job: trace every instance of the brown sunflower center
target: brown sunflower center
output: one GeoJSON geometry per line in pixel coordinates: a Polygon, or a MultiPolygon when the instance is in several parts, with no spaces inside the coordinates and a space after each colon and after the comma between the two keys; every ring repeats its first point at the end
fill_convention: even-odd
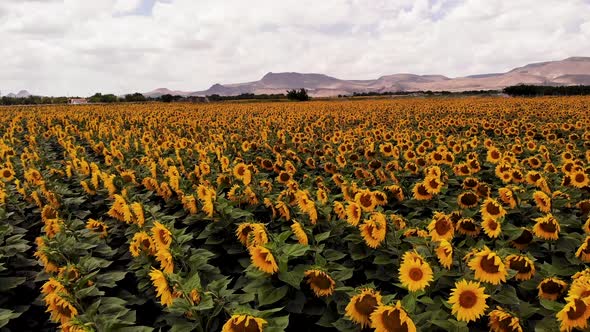
{"type": "Polygon", "coordinates": [[[555,233],[557,229],[556,225],[553,221],[549,220],[550,221],[540,223],[539,227],[545,232],[550,233],[555,233]]]}
{"type": "Polygon", "coordinates": [[[487,224],[488,228],[493,231],[497,229],[498,228],[498,224],[497,222],[493,220],[489,220],[487,224]]]}
{"type": "Polygon", "coordinates": [[[460,223],[461,230],[462,229],[468,232],[472,232],[476,230],[476,227],[474,223],[470,220],[465,220],[460,223]]]}
{"type": "Polygon", "coordinates": [[[541,289],[544,293],[549,294],[559,294],[563,290],[563,286],[562,285],[551,280],[548,281],[541,284],[541,289]]]}
{"type": "Polygon", "coordinates": [[[423,184],[420,184],[417,189],[417,191],[420,195],[425,196],[429,196],[429,194],[426,188],[423,184]]]}
{"type": "Polygon", "coordinates": [[[326,276],[322,274],[311,277],[311,281],[312,285],[319,289],[326,290],[331,288],[331,280],[326,276]]]}
{"type": "Polygon", "coordinates": [[[531,232],[527,230],[524,230],[519,237],[514,240],[514,243],[518,244],[523,245],[527,244],[531,242],[533,238],[533,236],[531,232]]]}
{"type": "Polygon", "coordinates": [[[531,271],[531,267],[529,263],[523,258],[515,258],[510,260],[510,269],[512,269],[518,271],[518,273],[527,273],[531,271]]]}
{"type": "Polygon", "coordinates": [[[360,204],[365,207],[370,207],[372,204],[372,195],[367,193],[368,194],[362,194],[360,197],[360,204]]]}
{"type": "Polygon", "coordinates": [[[3,177],[6,178],[10,177],[12,175],[10,170],[6,169],[3,172],[3,177]]]}
{"type": "Polygon", "coordinates": [[[261,330],[256,321],[252,319],[245,319],[238,324],[234,323],[232,327],[232,331],[249,332],[257,332],[261,331],[261,330]]]}
{"type": "Polygon", "coordinates": [[[444,219],[439,219],[441,220],[437,220],[435,224],[435,228],[436,232],[440,235],[443,235],[450,231],[451,227],[450,223],[449,221],[444,219]]]}
{"type": "Polygon", "coordinates": [[[493,216],[501,214],[500,213],[500,211],[499,206],[492,202],[491,202],[486,205],[486,210],[489,214],[493,216]]]}
{"type": "Polygon", "coordinates": [[[378,304],[377,300],[376,299],[373,295],[368,294],[363,296],[360,300],[356,301],[354,305],[356,311],[363,315],[364,316],[368,316],[374,311],[378,304]]]}
{"type": "Polygon", "coordinates": [[[498,322],[500,329],[499,328],[500,331],[511,332],[517,332],[522,330],[517,327],[520,327],[520,324],[516,325],[512,324],[513,317],[507,317],[503,319],[500,319],[498,322]]]}
{"type": "Polygon", "coordinates": [[[67,317],[70,318],[73,316],[73,312],[71,310],[68,305],[58,305],[57,308],[57,310],[61,316],[67,317]]]}
{"type": "Polygon", "coordinates": [[[416,266],[409,271],[409,277],[414,281],[418,281],[422,280],[424,274],[422,270],[416,266]]]}
{"type": "Polygon", "coordinates": [[[383,325],[387,331],[393,331],[397,332],[408,331],[408,327],[406,323],[401,321],[400,312],[399,310],[395,310],[383,313],[382,317],[382,321],[383,325]]]}
{"type": "Polygon", "coordinates": [[[575,299],[574,301],[575,307],[571,307],[567,312],[568,319],[573,320],[574,320],[578,319],[584,315],[587,309],[587,305],[583,301],[579,299],[575,299]]]}
{"type": "Polygon", "coordinates": [[[462,195],[460,199],[461,203],[466,206],[474,206],[477,202],[477,197],[475,194],[471,193],[466,193],[462,195]]]}
{"type": "Polygon", "coordinates": [[[470,290],[466,290],[461,293],[459,297],[459,303],[462,308],[469,309],[475,306],[477,302],[477,294],[474,292],[470,290]]]}
{"type": "Polygon", "coordinates": [[[480,262],[480,267],[486,272],[492,274],[498,273],[499,271],[499,266],[495,264],[495,259],[493,259],[497,256],[491,255],[491,257],[489,256],[482,257],[481,261],[480,262]]]}
{"type": "Polygon", "coordinates": [[[237,173],[239,176],[243,176],[245,173],[245,167],[240,167],[237,169],[237,173]]]}

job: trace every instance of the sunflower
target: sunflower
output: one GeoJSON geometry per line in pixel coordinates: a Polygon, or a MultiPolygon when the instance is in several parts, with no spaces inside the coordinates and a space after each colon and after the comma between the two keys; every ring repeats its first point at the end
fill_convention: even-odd
{"type": "Polygon", "coordinates": [[[409,259],[403,261],[399,269],[399,277],[400,281],[404,287],[406,287],[409,291],[413,292],[425,289],[430,283],[434,279],[432,270],[430,266],[426,261],[422,261],[415,259],[409,259]]]}
{"type": "Polygon", "coordinates": [[[267,326],[267,321],[261,318],[256,317],[249,315],[242,314],[238,315],[232,315],[228,321],[223,325],[221,332],[263,332],[265,324],[267,326]]]}
{"type": "Polygon", "coordinates": [[[502,202],[510,208],[512,209],[516,207],[516,202],[517,204],[513,191],[508,188],[504,187],[499,189],[499,197],[502,202]]]}
{"type": "Polygon", "coordinates": [[[478,282],[467,281],[463,279],[462,281],[456,282],[448,301],[452,306],[452,312],[459,321],[475,321],[482,316],[487,308],[486,299],[490,296],[485,294],[485,288],[481,287],[478,282]]]}
{"type": "Polygon", "coordinates": [[[359,192],[355,194],[355,202],[363,209],[361,210],[369,212],[373,211],[377,204],[377,200],[374,197],[373,193],[367,190],[364,190],[359,192]]]}
{"type": "Polygon", "coordinates": [[[369,326],[371,322],[370,316],[378,307],[382,305],[382,299],[380,293],[373,289],[363,289],[360,294],[358,294],[352,297],[345,309],[347,318],[354,322],[361,325],[361,327],[369,326]]]}
{"type": "Polygon", "coordinates": [[[425,178],[424,183],[423,181],[424,186],[428,192],[429,193],[433,195],[439,194],[444,184],[440,179],[439,177],[430,175],[425,178]]]}
{"type": "Polygon", "coordinates": [[[484,246],[484,249],[476,254],[468,263],[469,267],[475,272],[475,278],[480,281],[487,282],[498,286],[501,282],[506,282],[506,278],[507,272],[504,264],[499,256],[488,248],[484,246]]]}
{"type": "Polygon", "coordinates": [[[172,241],[172,235],[170,231],[164,225],[157,221],[156,221],[151,229],[153,239],[158,249],[165,248],[169,248],[172,241]]]}
{"type": "Polygon", "coordinates": [[[590,236],[587,236],[576,252],[576,257],[577,257],[581,260],[586,263],[590,263],[590,236]]]}
{"type": "Polygon", "coordinates": [[[459,206],[463,209],[471,208],[477,206],[478,204],[479,198],[475,193],[471,191],[467,191],[460,194],[457,198],[457,202],[459,206]]]}
{"type": "Polygon", "coordinates": [[[87,222],[85,228],[96,234],[101,238],[105,238],[108,235],[107,232],[108,227],[104,222],[95,220],[90,218],[87,222]]]}
{"type": "Polygon", "coordinates": [[[346,210],[342,202],[334,201],[333,206],[333,210],[336,214],[337,217],[341,220],[345,220],[347,216],[346,214],[346,210]]]}
{"type": "Polygon", "coordinates": [[[234,166],[233,170],[233,174],[235,178],[241,181],[246,185],[250,185],[252,175],[246,164],[242,163],[239,163],[234,166]]]}
{"type": "Polygon", "coordinates": [[[484,231],[485,234],[491,238],[497,238],[501,233],[501,224],[497,221],[491,218],[487,218],[489,219],[484,219],[482,222],[482,227],[484,231]]]}
{"type": "Polygon", "coordinates": [[[160,263],[160,267],[163,272],[169,274],[173,273],[174,269],[174,265],[173,258],[168,248],[161,248],[155,253],[156,260],[160,263]]]}
{"type": "Polygon", "coordinates": [[[166,276],[162,271],[153,268],[149,274],[151,280],[153,285],[156,289],[157,297],[159,297],[162,305],[168,306],[172,305],[174,297],[167,281],[166,276]]]}
{"type": "Polygon", "coordinates": [[[482,205],[481,210],[482,217],[485,219],[492,219],[496,220],[502,217],[506,214],[506,212],[500,203],[499,203],[494,199],[487,197],[489,198],[485,199],[482,205]]]}
{"type": "Polygon", "coordinates": [[[583,188],[589,186],[590,182],[589,176],[585,174],[583,170],[580,170],[573,172],[570,174],[571,182],[572,185],[577,188],[583,188]]]}
{"type": "Polygon", "coordinates": [[[405,220],[400,216],[396,214],[392,214],[391,213],[390,218],[396,230],[402,230],[406,228],[407,224],[405,220]]]}
{"type": "Polygon", "coordinates": [[[399,331],[410,332],[416,332],[416,327],[414,323],[402,306],[400,301],[397,301],[395,306],[389,305],[390,306],[380,305],[370,314],[371,327],[375,329],[375,332],[395,332],[399,331]]]}
{"type": "Polygon", "coordinates": [[[258,269],[266,273],[271,274],[278,272],[278,267],[272,254],[269,250],[261,245],[257,245],[249,247],[249,250],[252,262],[258,269]]]}
{"type": "Polygon", "coordinates": [[[308,238],[303,228],[300,223],[294,220],[292,226],[291,224],[291,229],[293,233],[296,237],[299,243],[303,245],[307,245],[308,243],[308,238]]]}
{"type": "Polygon", "coordinates": [[[447,269],[450,269],[452,264],[453,259],[452,254],[453,256],[453,248],[451,244],[447,241],[443,240],[438,243],[438,246],[436,250],[436,254],[440,264],[447,269]]]}
{"type": "Polygon", "coordinates": [[[362,211],[360,205],[354,202],[350,202],[347,206],[346,209],[346,213],[347,217],[346,221],[351,225],[353,226],[357,226],[360,220],[362,211]]]}
{"type": "Polygon", "coordinates": [[[455,226],[456,231],[461,234],[463,235],[467,235],[472,237],[476,237],[479,233],[480,231],[480,227],[476,225],[475,221],[471,218],[462,218],[457,221],[457,222],[455,226]]]}
{"type": "MultiPolygon", "coordinates": [[[[567,294],[566,301],[570,301],[575,298],[586,298],[590,297],[590,278],[586,275],[582,275],[577,278],[572,277],[573,281],[567,294]]],[[[588,272],[588,270],[585,271],[588,272]]]]}
{"type": "Polygon", "coordinates": [[[0,169],[0,179],[7,182],[12,180],[13,179],[15,174],[13,170],[9,168],[2,168],[4,169],[0,169]]]}
{"type": "Polygon", "coordinates": [[[56,293],[51,293],[45,297],[45,301],[47,305],[47,312],[51,313],[51,320],[55,322],[60,322],[61,324],[65,324],[71,320],[74,317],[78,315],[78,311],[76,307],[70,302],[61,296],[56,293]]]}
{"type": "Polygon", "coordinates": [[[535,218],[536,223],[533,228],[534,234],[538,237],[545,240],[557,240],[559,236],[560,229],[560,225],[556,218],[551,214],[547,214],[545,217],[535,218]]]}
{"type": "Polygon", "coordinates": [[[522,232],[521,233],[517,238],[510,242],[516,248],[520,250],[524,250],[531,243],[533,239],[533,233],[529,230],[525,228],[522,228],[522,232]]]}
{"type": "Polygon", "coordinates": [[[282,184],[286,184],[292,179],[291,174],[285,171],[281,171],[278,176],[277,181],[282,184]]]}
{"type": "Polygon", "coordinates": [[[385,238],[387,233],[387,224],[386,217],[382,213],[376,212],[371,215],[370,219],[364,221],[359,227],[362,236],[368,246],[372,248],[377,248],[385,238]]]}
{"type": "Polygon", "coordinates": [[[556,315],[557,320],[560,322],[560,331],[570,331],[573,329],[584,329],[587,327],[588,319],[590,316],[590,299],[586,298],[573,298],[567,302],[563,309],[559,311],[556,315]]]}
{"type": "Polygon", "coordinates": [[[533,195],[533,198],[539,210],[544,213],[549,213],[551,209],[551,198],[545,193],[541,191],[535,191],[533,195]]]}
{"type": "Polygon", "coordinates": [[[428,200],[432,199],[433,195],[429,193],[426,186],[421,182],[419,182],[414,185],[412,191],[414,195],[414,199],[419,200],[428,200]]]}
{"type": "Polygon", "coordinates": [[[537,286],[538,290],[538,298],[545,299],[554,301],[558,299],[565,291],[567,287],[567,283],[557,278],[552,277],[546,278],[541,281],[537,286]]]}
{"type": "Polygon", "coordinates": [[[304,275],[307,279],[307,282],[310,286],[314,293],[318,297],[329,296],[334,292],[335,286],[335,282],[330,276],[330,275],[323,271],[315,269],[305,271],[304,275]]]}
{"type": "Polygon", "coordinates": [[[498,306],[495,310],[491,311],[488,315],[489,320],[488,324],[491,332],[524,332],[520,324],[520,320],[516,317],[506,311],[502,308],[498,306]]]}
{"type": "Polygon", "coordinates": [[[428,226],[428,230],[429,230],[432,241],[449,240],[453,239],[454,233],[454,226],[452,222],[448,216],[441,212],[436,212],[433,217],[433,219],[428,226]]]}
{"type": "Polygon", "coordinates": [[[526,256],[522,255],[517,255],[511,254],[513,255],[508,255],[505,259],[505,263],[508,268],[517,271],[517,274],[515,275],[515,279],[521,281],[525,281],[530,279],[534,276],[536,271],[534,263],[531,259],[526,256]]]}

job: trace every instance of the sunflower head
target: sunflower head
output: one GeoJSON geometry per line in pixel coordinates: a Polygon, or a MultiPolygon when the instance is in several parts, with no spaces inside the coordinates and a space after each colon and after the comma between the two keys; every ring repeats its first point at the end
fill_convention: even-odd
{"type": "Polygon", "coordinates": [[[433,274],[432,270],[430,266],[427,262],[423,260],[413,259],[406,259],[401,263],[399,270],[399,277],[400,281],[404,287],[406,287],[409,291],[413,292],[425,289],[433,280],[433,274]]]}
{"type": "Polygon", "coordinates": [[[221,332],[261,332],[264,330],[264,326],[267,325],[267,321],[261,318],[260,318],[245,314],[237,314],[232,316],[226,322],[223,326],[221,332]]]}
{"type": "Polygon", "coordinates": [[[156,221],[153,226],[151,230],[153,239],[155,243],[158,248],[168,248],[172,242],[172,234],[168,228],[159,222],[156,221]]]}
{"type": "Polygon", "coordinates": [[[496,285],[506,281],[507,272],[504,264],[501,259],[496,253],[485,247],[482,251],[478,252],[468,263],[469,267],[475,272],[475,278],[478,280],[496,285]]]}
{"type": "Polygon", "coordinates": [[[452,305],[452,312],[459,321],[475,321],[483,315],[487,307],[486,300],[489,296],[485,294],[485,290],[478,282],[474,282],[463,280],[455,283],[455,287],[452,291],[448,302],[452,305]]]}
{"type": "Polygon", "coordinates": [[[335,282],[330,276],[330,275],[323,271],[315,269],[307,270],[304,274],[310,287],[314,293],[318,297],[329,296],[334,292],[335,286],[335,282]]]}
{"type": "Polygon", "coordinates": [[[390,332],[397,331],[416,332],[416,327],[413,321],[402,306],[400,300],[394,305],[382,305],[377,307],[370,315],[371,323],[371,327],[375,329],[376,332],[390,332]]]}
{"type": "Polygon", "coordinates": [[[560,330],[570,331],[573,329],[586,329],[588,322],[588,318],[590,318],[590,298],[571,298],[566,304],[561,311],[559,311],[556,315],[557,320],[560,322],[560,330]]]}
{"type": "Polygon", "coordinates": [[[363,289],[360,294],[353,296],[346,307],[346,316],[355,323],[359,324],[363,327],[370,325],[370,315],[374,312],[376,308],[382,305],[382,301],[381,296],[379,292],[373,289],[363,289]]]}
{"type": "Polygon", "coordinates": [[[455,226],[456,231],[461,234],[463,235],[467,235],[472,237],[476,237],[479,233],[480,232],[480,228],[475,222],[472,218],[463,218],[459,219],[455,226]]]}
{"type": "Polygon", "coordinates": [[[431,222],[428,227],[432,240],[432,241],[449,240],[453,239],[454,233],[454,226],[450,218],[445,214],[440,212],[436,212],[431,222]]]}
{"type": "Polygon", "coordinates": [[[269,274],[273,274],[278,272],[278,266],[271,252],[266,248],[260,245],[259,245],[249,247],[250,257],[251,255],[251,260],[255,267],[264,272],[269,274]]]}
{"type": "Polygon", "coordinates": [[[538,293],[539,298],[556,301],[565,291],[567,287],[567,283],[557,278],[551,277],[550,278],[546,278],[541,281],[537,287],[538,293]]]}
{"type": "Polygon", "coordinates": [[[504,310],[504,309],[498,306],[495,310],[491,311],[488,315],[489,320],[488,324],[491,332],[522,332],[523,330],[520,324],[520,320],[518,318],[504,310]]]}
{"type": "Polygon", "coordinates": [[[485,218],[482,222],[482,227],[486,235],[490,237],[491,238],[497,238],[501,233],[501,224],[496,220],[492,218],[485,218]]]}
{"type": "Polygon", "coordinates": [[[506,212],[500,203],[498,202],[494,199],[488,197],[484,202],[482,205],[481,210],[482,217],[485,219],[492,219],[496,220],[504,216],[505,216],[506,212]]]}
{"type": "Polygon", "coordinates": [[[556,218],[551,214],[546,215],[546,216],[535,219],[536,223],[533,228],[534,234],[538,237],[545,240],[557,240],[559,236],[560,229],[560,225],[556,218]]]}
{"type": "Polygon", "coordinates": [[[440,264],[444,267],[448,269],[450,269],[452,264],[453,258],[453,248],[451,244],[447,241],[443,240],[438,243],[438,246],[436,250],[436,254],[440,264]]]}
{"type": "Polygon", "coordinates": [[[515,278],[516,280],[523,281],[531,279],[534,275],[536,271],[534,263],[531,259],[526,256],[522,255],[510,255],[506,257],[505,261],[508,268],[517,271],[515,278]]]}

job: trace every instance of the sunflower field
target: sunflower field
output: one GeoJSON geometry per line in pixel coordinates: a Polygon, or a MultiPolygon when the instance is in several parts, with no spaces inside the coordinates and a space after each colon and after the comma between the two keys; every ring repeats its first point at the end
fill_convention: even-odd
{"type": "Polygon", "coordinates": [[[0,331],[196,331],[253,332],[270,331],[566,331],[587,329],[590,310],[590,97],[556,98],[408,98],[385,100],[286,102],[279,103],[145,104],[18,107],[0,109],[0,331]]]}

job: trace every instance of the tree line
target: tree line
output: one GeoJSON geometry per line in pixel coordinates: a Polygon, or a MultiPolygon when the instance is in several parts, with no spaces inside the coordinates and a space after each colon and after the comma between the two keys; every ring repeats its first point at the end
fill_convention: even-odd
{"type": "Polygon", "coordinates": [[[503,92],[511,96],[525,96],[529,97],[540,96],[562,96],[585,95],[590,95],[590,85],[560,86],[552,86],[530,85],[516,85],[514,86],[510,86],[503,89],[503,92]]]}

